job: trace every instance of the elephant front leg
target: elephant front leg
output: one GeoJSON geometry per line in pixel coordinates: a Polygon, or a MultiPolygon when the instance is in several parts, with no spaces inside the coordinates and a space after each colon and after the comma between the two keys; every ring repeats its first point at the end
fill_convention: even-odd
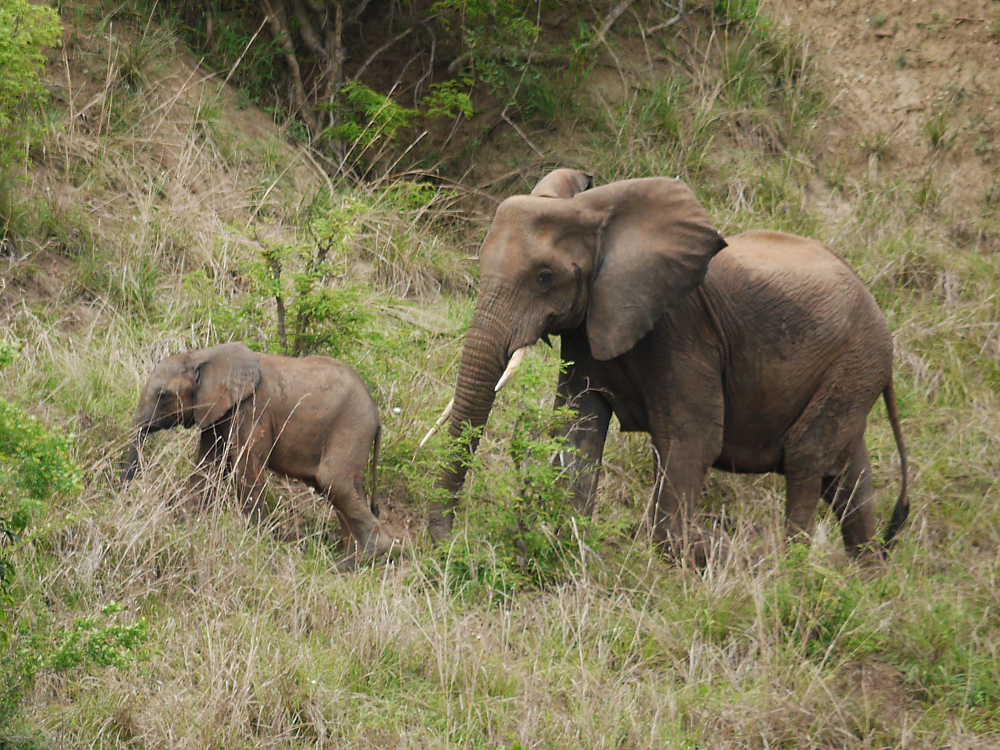
{"type": "Polygon", "coordinates": [[[242,471],[238,469],[237,477],[238,493],[240,499],[242,511],[252,522],[259,523],[265,519],[269,513],[266,497],[266,480],[263,461],[255,460],[249,460],[242,471]]]}
{"type": "Polygon", "coordinates": [[[266,458],[273,446],[274,442],[268,430],[263,426],[258,426],[248,436],[241,430],[233,447],[230,459],[232,463],[243,513],[251,520],[258,523],[264,520],[268,514],[268,508],[266,500],[266,458]]]}
{"type": "Polygon", "coordinates": [[[712,555],[713,548],[721,546],[721,540],[702,528],[698,520],[700,496],[708,467],[700,441],[658,440],[654,438],[653,445],[656,468],[656,481],[653,488],[650,512],[650,523],[654,541],[661,550],[674,558],[687,558],[697,566],[704,566],[712,555]]]}
{"type": "Polygon", "coordinates": [[[196,512],[207,506],[212,492],[219,484],[226,461],[227,435],[218,431],[214,427],[205,429],[201,432],[196,466],[188,482],[188,492],[185,504],[189,511],[196,512]]]}
{"type": "Polygon", "coordinates": [[[604,448],[612,411],[611,405],[599,391],[590,389],[584,379],[574,374],[572,366],[565,378],[559,383],[555,405],[556,409],[568,404],[577,414],[557,432],[565,438],[570,450],[559,451],[553,461],[569,473],[571,484],[571,501],[575,510],[581,515],[589,517],[593,514],[604,448]]]}

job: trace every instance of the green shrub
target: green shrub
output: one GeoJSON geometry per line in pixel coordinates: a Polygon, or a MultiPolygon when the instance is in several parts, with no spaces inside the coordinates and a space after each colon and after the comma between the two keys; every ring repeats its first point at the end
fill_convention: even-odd
{"type": "Polygon", "coordinates": [[[40,78],[45,62],[43,47],[59,46],[62,32],[55,9],[42,5],[35,5],[26,0],[5,0],[0,6],[0,70],[4,71],[0,79],[0,164],[22,163],[27,157],[26,144],[38,136],[42,127],[37,114],[39,106],[46,97],[40,78]]]}
{"type": "MultiPolygon", "coordinates": [[[[26,529],[32,504],[46,499],[54,493],[75,493],[81,488],[81,470],[69,459],[72,439],[61,432],[47,429],[36,419],[0,398],[0,650],[6,644],[8,635],[6,630],[7,620],[6,610],[13,602],[11,587],[14,571],[10,553],[20,536],[26,529]]],[[[12,363],[15,357],[16,345],[0,340],[0,369],[12,363]]]]}
{"type": "Polygon", "coordinates": [[[343,356],[357,339],[371,317],[361,299],[362,287],[355,283],[342,281],[353,253],[350,245],[364,216],[372,208],[362,197],[349,194],[330,198],[330,205],[317,207],[308,227],[312,243],[270,243],[258,240],[261,249],[257,260],[248,269],[253,288],[243,303],[242,318],[255,320],[266,331],[274,330],[281,352],[299,354],[321,351],[336,356],[343,356]],[[274,328],[268,321],[273,300],[274,328]]]}
{"type": "Polygon", "coordinates": [[[523,365],[506,398],[494,408],[493,425],[508,425],[500,438],[508,452],[501,465],[483,465],[489,449],[480,451],[472,461],[467,481],[471,498],[460,510],[453,542],[439,547],[429,565],[434,577],[443,576],[455,590],[491,601],[506,601],[519,590],[545,588],[565,580],[582,564],[581,555],[594,554],[616,530],[611,524],[597,523],[572,513],[567,470],[552,461],[556,453],[573,451],[559,432],[574,413],[569,407],[555,409],[541,402],[535,394],[550,389],[558,364],[528,360],[523,365]]]}
{"type": "MultiPolygon", "coordinates": [[[[81,471],[68,457],[73,439],[59,431],[45,428],[37,419],[5,401],[0,399],[0,747],[5,746],[4,731],[17,712],[22,698],[40,673],[59,673],[81,666],[124,666],[144,639],[146,624],[142,621],[133,625],[103,624],[121,609],[112,603],[101,611],[104,620],[94,617],[77,619],[67,630],[50,627],[44,613],[29,623],[25,613],[31,609],[30,603],[18,602],[15,596],[13,555],[28,527],[32,506],[57,494],[74,494],[80,490],[82,483],[81,471]],[[19,610],[18,622],[10,623],[8,613],[16,604],[19,610]]],[[[0,340],[0,369],[14,362],[16,346],[0,340]]]]}
{"type": "Polygon", "coordinates": [[[350,81],[340,90],[341,100],[339,112],[339,123],[333,129],[332,134],[334,138],[367,148],[385,140],[392,140],[399,129],[411,126],[418,115],[419,111],[401,106],[391,98],[375,91],[361,83],[350,81]]]}
{"type": "Polygon", "coordinates": [[[755,24],[764,22],[759,16],[759,5],[758,0],[714,0],[711,9],[712,16],[717,20],[724,23],[745,24],[755,24]]]}
{"type": "Polygon", "coordinates": [[[126,668],[142,655],[142,647],[146,643],[148,626],[144,618],[130,624],[119,623],[117,616],[123,608],[114,601],[102,608],[98,615],[78,618],[67,628],[54,627],[44,613],[30,623],[23,622],[9,647],[4,650],[0,670],[0,748],[6,747],[4,733],[17,713],[22,699],[38,677],[47,674],[60,674],[76,669],[100,667],[126,668]]]}

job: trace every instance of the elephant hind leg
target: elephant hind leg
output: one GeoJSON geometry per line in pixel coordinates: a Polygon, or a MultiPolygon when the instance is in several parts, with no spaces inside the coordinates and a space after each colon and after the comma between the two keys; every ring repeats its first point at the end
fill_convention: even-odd
{"type": "Polygon", "coordinates": [[[389,552],[399,542],[376,517],[372,511],[370,503],[365,500],[362,494],[363,479],[366,468],[366,456],[357,461],[339,460],[346,457],[326,457],[316,478],[317,483],[336,509],[341,520],[342,529],[348,531],[351,552],[339,566],[342,570],[354,568],[360,561],[379,557],[389,552]],[[345,476],[342,469],[356,465],[354,471],[345,476]],[[331,467],[337,467],[342,470],[336,473],[331,467]]]}
{"type": "Polygon", "coordinates": [[[845,465],[838,475],[824,479],[823,496],[839,519],[845,548],[851,557],[861,556],[875,535],[876,521],[872,499],[873,493],[873,484],[870,458],[862,436],[849,447],[845,465]]]}
{"type": "Polygon", "coordinates": [[[816,512],[821,492],[821,477],[814,467],[790,468],[786,466],[785,476],[786,482],[786,512],[785,516],[786,538],[791,542],[807,542],[811,539],[815,524],[816,512]]]}
{"type": "Polygon", "coordinates": [[[853,555],[852,545],[864,544],[867,500],[871,493],[870,467],[863,441],[867,412],[879,392],[874,389],[869,400],[866,393],[853,391],[847,386],[857,380],[845,366],[837,366],[828,372],[824,382],[789,433],[784,453],[784,471],[786,479],[786,535],[789,540],[807,540],[813,533],[817,508],[821,495],[833,504],[835,511],[842,520],[845,544],[853,555]],[[856,487],[860,494],[851,499],[856,487]]]}

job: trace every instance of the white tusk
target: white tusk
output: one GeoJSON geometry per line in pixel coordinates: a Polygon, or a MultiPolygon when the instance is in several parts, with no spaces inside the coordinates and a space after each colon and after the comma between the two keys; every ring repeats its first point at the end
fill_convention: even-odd
{"type": "Polygon", "coordinates": [[[507,383],[511,379],[522,362],[527,351],[527,347],[521,347],[513,353],[505,370],[498,381],[495,387],[495,392],[499,392],[507,383]]]}
{"type": "MultiPolygon", "coordinates": [[[[495,387],[495,392],[501,390],[513,376],[525,357],[527,351],[527,347],[521,347],[513,353],[505,370],[498,381],[495,387]]],[[[436,422],[425,435],[418,445],[418,449],[424,447],[438,429],[448,418],[451,414],[454,404],[454,399],[452,399],[445,408],[443,412],[436,422]]]]}
{"type": "Polygon", "coordinates": [[[454,398],[452,398],[441,415],[420,442],[418,448],[424,447],[438,429],[448,418],[451,414],[454,404],[454,398]]]}

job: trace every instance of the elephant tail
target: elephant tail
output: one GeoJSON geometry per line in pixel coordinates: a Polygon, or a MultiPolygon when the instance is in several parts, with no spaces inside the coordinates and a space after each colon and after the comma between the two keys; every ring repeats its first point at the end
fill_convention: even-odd
{"type": "Polygon", "coordinates": [[[379,423],[377,428],[373,445],[373,450],[371,462],[371,485],[369,490],[370,504],[371,511],[376,518],[379,517],[379,509],[376,502],[378,481],[378,467],[381,449],[382,429],[381,423],[379,423]]]}
{"type": "Polygon", "coordinates": [[[907,481],[908,465],[906,452],[898,415],[893,386],[891,380],[883,392],[883,396],[899,454],[901,471],[901,489],[889,523],[885,531],[883,542],[883,550],[887,552],[890,548],[896,535],[907,520],[909,513],[909,503],[907,495],[907,481]]]}

